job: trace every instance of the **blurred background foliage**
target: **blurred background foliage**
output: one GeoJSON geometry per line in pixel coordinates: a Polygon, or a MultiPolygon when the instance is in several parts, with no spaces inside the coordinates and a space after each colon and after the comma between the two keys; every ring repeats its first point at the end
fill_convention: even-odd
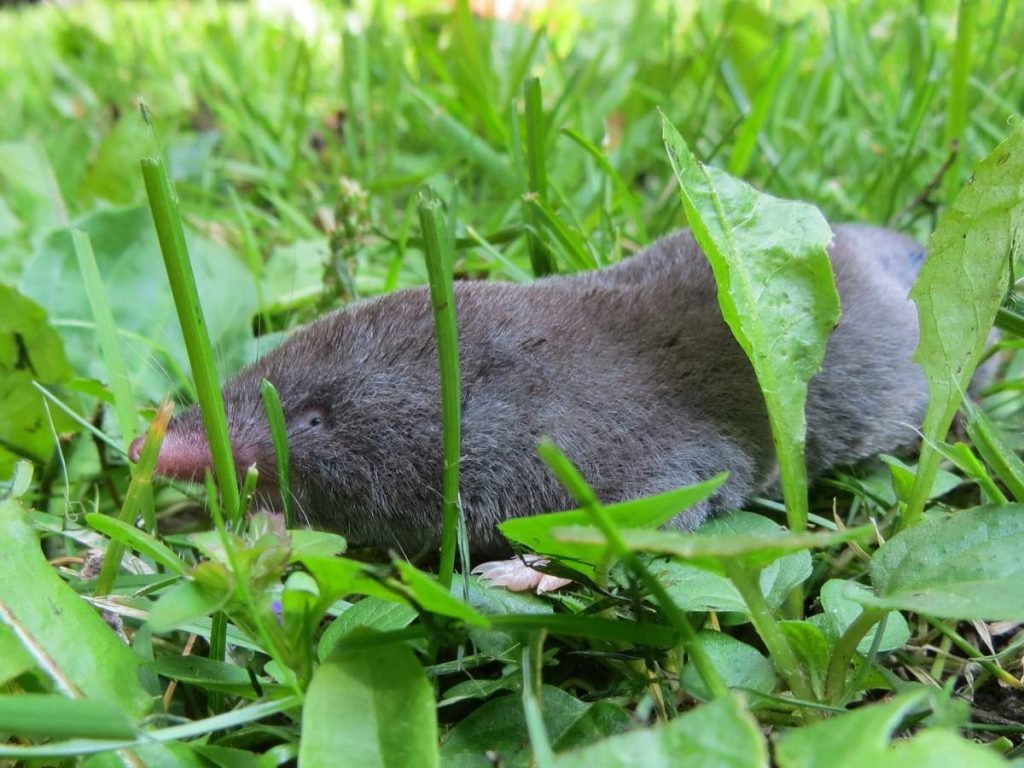
{"type": "MultiPolygon", "coordinates": [[[[890,223],[923,239],[933,228],[935,212],[969,173],[970,163],[994,147],[1024,103],[1024,8],[1007,0],[966,3],[970,46],[956,48],[956,2],[599,2],[250,2],[93,2],[5,7],[0,18],[0,279],[45,309],[79,378],[103,380],[91,319],[66,229],[69,222],[91,233],[139,396],[153,400],[170,390],[188,395],[191,387],[142,189],[139,158],[164,152],[185,211],[204,304],[225,375],[274,342],[277,333],[346,301],[425,281],[413,206],[418,187],[430,183],[446,201],[458,248],[457,277],[529,278],[528,231],[553,252],[560,271],[613,262],[684,222],[660,137],[659,108],[677,125],[698,155],[778,196],[812,201],[832,219],[890,223]],[[527,156],[541,159],[546,174],[538,204],[526,204],[527,156]],[[539,78],[543,119],[524,114],[524,80],[539,78]],[[143,103],[152,115],[153,133],[139,114],[143,103]]],[[[78,393],[91,397],[99,385],[78,383],[78,393]]]]}

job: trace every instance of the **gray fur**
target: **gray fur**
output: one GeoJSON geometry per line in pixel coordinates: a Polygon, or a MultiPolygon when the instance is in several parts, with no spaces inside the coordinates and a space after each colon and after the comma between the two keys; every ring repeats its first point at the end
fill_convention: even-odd
{"type": "MultiPolygon", "coordinates": [[[[455,287],[461,354],[463,433],[461,476],[462,497],[473,553],[494,555],[506,548],[494,525],[506,518],[572,507],[571,500],[536,455],[534,444],[545,433],[564,449],[605,503],[633,498],[700,481],[724,469],[731,473],[727,483],[711,501],[681,514],[674,524],[691,529],[713,512],[734,508],[772,485],[777,475],[768,421],[752,368],[719,314],[711,271],[689,232],[681,230],[615,267],[597,272],[544,279],[528,285],[460,281],[455,287]]],[[[411,554],[439,541],[441,458],[439,379],[428,290],[415,288],[353,305],[311,324],[224,386],[224,393],[237,464],[257,463],[270,493],[275,463],[258,390],[264,376],[277,386],[289,426],[293,487],[301,510],[312,525],[337,530],[355,542],[397,548],[411,554]],[[322,418],[320,426],[307,426],[313,415],[322,418]]],[[[811,382],[808,403],[808,469],[813,473],[912,443],[926,403],[925,379],[910,358],[917,341],[916,313],[906,298],[920,246],[901,235],[867,226],[838,226],[831,253],[844,313],[829,342],[823,372],[811,382]]],[[[186,477],[209,460],[198,412],[193,408],[172,421],[157,471],[186,477]]]]}

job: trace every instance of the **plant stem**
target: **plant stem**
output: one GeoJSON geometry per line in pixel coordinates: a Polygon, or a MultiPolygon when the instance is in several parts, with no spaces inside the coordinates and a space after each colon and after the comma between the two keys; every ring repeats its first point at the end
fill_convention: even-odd
{"type": "Polygon", "coordinates": [[[450,587],[454,568],[460,512],[459,489],[459,465],[461,434],[461,397],[458,353],[458,334],[452,272],[453,251],[448,231],[444,221],[442,203],[430,189],[421,190],[418,210],[424,241],[423,245],[428,273],[435,324],[440,374],[441,408],[443,436],[442,531],[438,580],[446,589],[450,587]]]}
{"type": "Polygon", "coordinates": [[[864,607],[858,617],[849,625],[836,644],[831,657],[827,671],[825,689],[826,701],[833,704],[842,700],[845,691],[847,670],[859,643],[886,612],[885,611],[864,607]]]}
{"type": "Polygon", "coordinates": [[[968,122],[967,92],[971,73],[971,56],[977,16],[977,0],[960,0],[958,8],[956,42],[951,73],[950,92],[947,110],[945,139],[947,147],[958,147],[957,155],[946,178],[946,204],[951,203],[962,182],[962,174],[960,170],[964,165],[964,158],[966,154],[966,129],[968,122]]]}
{"type": "Polygon", "coordinates": [[[606,538],[609,548],[638,578],[655,600],[670,623],[675,629],[684,648],[713,698],[720,698],[728,693],[727,687],[705,652],[696,632],[684,613],[673,601],[664,588],[630,549],[589,486],[576,468],[549,439],[545,438],[538,445],[537,451],[555,473],[606,538]]]}
{"type": "Polygon", "coordinates": [[[144,180],[163,258],[183,335],[200,404],[202,417],[211,453],[214,472],[227,518],[233,522],[237,517],[239,504],[238,486],[228,433],[227,421],[213,354],[189,256],[177,200],[162,162],[155,158],[143,158],[141,163],[144,180]]]}
{"type": "MultiPolygon", "coordinates": [[[[804,671],[762,593],[755,574],[734,560],[723,559],[726,574],[740,593],[750,612],[750,617],[755,629],[767,648],[774,663],[796,697],[811,702],[818,701],[804,671]]],[[[806,719],[813,721],[820,719],[820,712],[806,707],[804,711],[806,719]]]]}

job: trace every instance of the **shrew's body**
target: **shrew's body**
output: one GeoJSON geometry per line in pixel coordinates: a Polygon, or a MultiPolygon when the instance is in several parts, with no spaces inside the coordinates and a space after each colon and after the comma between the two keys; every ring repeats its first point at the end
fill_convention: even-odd
{"type": "MultiPolygon", "coordinates": [[[[679,516],[674,523],[689,529],[713,512],[733,508],[774,482],[777,469],[763,400],[749,362],[720,316],[712,272],[689,232],[681,230],[613,268],[583,274],[548,278],[527,285],[465,281],[455,284],[462,384],[462,499],[474,554],[495,554],[505,547],[494,525],[506,518],[571,507],[570,499],[533,450],[539,436],[548,435],[570,456],[603,501],[610,502],[661,492],[729,470],[730,479],[710,501],[679,516]]],[[[267,377],[279,390],[290,436],[293,488],[301,511],[313,526],[337,530],[358,543],[395,547],[411,555],[438,542],[440,533],[441,435],[439,381],[432,313],[427,289],[417,288],[354,304],[306,327],[226,385],[224,394],[237,465],[257,464],[273,504],[274,455],[259,395],[260,380],[267,377]]],[[[823,370],[809,385],[807,461],[811,473],[911,443],[926,402],[925,379],[910,359],[918,338],[916,313],[905,297],[923,249],[900,234],[864,226],[839,226],[830,249],[843,315],[829,342],[823,370]]],[[[191,477],[210,462],[198,412],[193,409],[173,420],[158,462],[160,474],[191,477]]]]}

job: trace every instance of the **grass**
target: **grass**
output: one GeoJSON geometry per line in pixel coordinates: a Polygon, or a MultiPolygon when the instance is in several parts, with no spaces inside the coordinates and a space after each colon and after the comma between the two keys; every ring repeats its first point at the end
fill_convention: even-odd
{"type": "MultiPolygon", "coordinates": [[[[550,445],[541,450],[601,533],[538,519],[528,541],[565,539],[566,552],[607,552],[593,570],[597,583],[543,599],[486,590],[454,572],[458,477],[445,473],[446,545],[440,579],[403,563],[345,559],[337,536],[300,531],[287,536],[265,515],[242,520],[222,416],[211,419],[219,491],[208,494],[200,525],[179,529],[197,494],[129,471],[117,450],[163,395],[198,396],[207,414],[222,413],[217,382],[310,318],[352,300],[430,281],[448,351],[445,380],[457,396],[454,327],[442,312],[451,277],[522,280],[613,263],[684,223],[678,184],[662,142],[661,110],[697,156],[775,196],[814,203],[830,220],[890,224],[925,241],[976,166],[972,231],[1007,232],[1006,218],[987,213],[999,169],[1020,219],[1018,142],[979,166],[1021,119],[1024,12],[1011,2],[853,3],[562,4],[507,20],[477,16],[466,3],[366,1],[347,8],[325,3],[293,4],[293,14],[242,3],[95,3],[0,10],[0,101],[0,280],[19,301],[0,314],[0,470],[0,588],[0,761],[52,757],[64,763],[119,747],[141,765],[186,758],[216,763],[332,765],[340,754],[378,755],[385,765],[486,765],[490,749],[508,765],[610,765],[605,737],[651,759],[699,739],[742,746],[745,764],[832,765],[837,761],[956,759],[959,765],[1003,764],[1020,755],[1024,723],[1010,714],[1019,696],[1022,508],[1018,340],[1004,338],[1006,373],[977,408],[963,409],[969,440],[944,428],[989,327],[966,328],[958,310],[989,310],[1008,280],[1002,255],[1017,246],[1010,236],[972,257],[974,293],[963,299],[956,262],[929,277],[937,331],[923,330],[930,381],[942,384],[920,476],[897,461],[834,473],[810,493],[810,533],[782,533],[787,508],[767,500],[682,540],[624,530],[623,519],[660,520],[664,498],[603,508],[572,466],[550,445]],[[64,699],[100,698],[123,714],[116,727],[77,717],[64,699]],[[7,351],[22,344],[35,368],[29,375],[7,351]],[[85,596],[126,639],[126,647],[77,595],[85,596]],[[885,751],[896,726],[919,735],[885,751]],[[37,607],[51,605],[70,618],[56,624],[37,607]],[[41,457],[37,429],[56,435],[41,457]],[[147,104],[160,147],[138,113],[147,104]],[[177,302],[169,299],[161,244],[177,302]],[[96,571],[90,548],[109,554],[96,571]],[[425,184],[437,198],[418,203],[425,184]]],[[[448,400],[445,457],[457,456],[457,398],[448,400]]],[[[935,235],[955,243],[961,225],[947,217],[935,235]]]]}

